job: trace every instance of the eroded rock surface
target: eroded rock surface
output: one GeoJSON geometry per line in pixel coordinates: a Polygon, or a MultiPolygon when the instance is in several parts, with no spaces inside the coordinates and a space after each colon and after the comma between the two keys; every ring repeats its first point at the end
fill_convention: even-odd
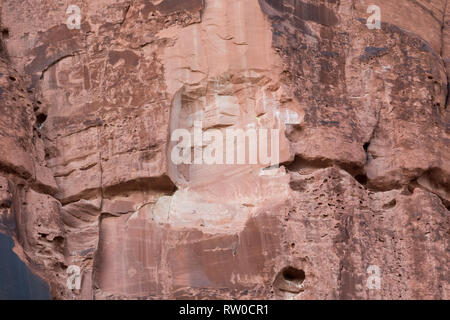
{"type": "Polygon", "coordinates": [[[14,236],[17,255],[50,284],[53,299],[386,299],[449,299],[448,257],[450,190],[449,82],[450,68],[450,4],[445,0],[420,1],[282,0],[130,0],[72,1],[81,11],[81,29],[68,29],[65,1],[2,0],[0,24],[0,231],[14,236]],[[170,157],[175,144],[170,135],[179,128],[194,133],[195,121],[202,121],[204,132],[251,128],[280,130],[278,169],[257,164],[174,164],[170,157]],[[66,285],[68,266],[81,267],[81,289],[70,290],[66,285]],[[381,29],[370,29],[366,26],[369,4],[381,8],[381,29]],[[380,287],[368,285],[374,265],[380,272],[380,287]]]}

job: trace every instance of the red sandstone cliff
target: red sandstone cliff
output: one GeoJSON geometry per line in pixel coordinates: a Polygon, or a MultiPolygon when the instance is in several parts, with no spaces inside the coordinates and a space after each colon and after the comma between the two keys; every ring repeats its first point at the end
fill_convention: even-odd
{"type": "Polygon", "coordinates": [[[446,0],[369,0],[127,0],[71,1],[81,9],[81,29],[68,29],[65,0],[0,1],[0,231],[14,235],[17,253],[31,268],[50,283],[52,296],[59,299],[163,299],[186,298],[316,299],[449,299],[450,120],[449,116],[450,34],[450,3],[446,0]],[[182,128],[192,130],[192,120],[198,116],[211,128],[276,127],[281,130],[279,168],[264,176],[259,165],[175,165],[170,158],[172,131],[182,128]],[[82,268],[82,289],[71,291],[66,287],[67,269],[71,264],[82,268]],[[381,8],[381,29],[370,29],[366,26],[369,4],[381,8]],[[368,266],[378,266],[381,280],[379,289],[368,288],[368,266]],[[279,114],[296,114],[298,124],[280,123],[279,114]]]}

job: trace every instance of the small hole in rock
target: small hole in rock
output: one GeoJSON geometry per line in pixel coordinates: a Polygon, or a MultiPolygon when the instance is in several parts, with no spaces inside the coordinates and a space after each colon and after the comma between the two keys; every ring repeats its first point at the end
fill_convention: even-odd
{"type": "Polygon", "coordinates": [[[298,284],[302,284],[305,279],[305,273],[303,270],[297,269],[293,267],[288,267],[284,269],[283,268],[282,274],[284,279],[288,281],[294,282],[298,284]]]}
{"type": "Polygon", "coordinates": [[[305,278],[305,273],[303,270],[290,266],[289,266],[282,269],[277,275],[273,284],[273,288],[277,289],[278,294],[292,293],[297,294],[304,290],[303,285],[305,278]]]}
{"type": "Polygon", "coordinates": [[[47,119],[47,115],[42,113],[41,113],[36,116],[36,119],[37,125],[40,129],[41,128],[43,124],[46,120],[47,119]]]}
{"type": "Polygon", "coordinates": [[[390,209],[395,207],[397,202],[396,203],[396,199],[394,199],[389,202],[383,205],[383,209],[390,209]]]}
{"type": "Polygon", "coordinates": [[[367,152],[368,148],[370,144],[368,141],[367,143],[365,143],[363,147],[366,152],[367,152]]]}
{"type": "Polygon", "coordinates": [[[4,39],[8,39],[9,37],[9,29],[5,28],[1,30],[2,38],[4,39]]]}
{"type": "Polygon", "coordinates": [[[358,174],[360,175],[356,175],[355,178],[361,185],[366,185],[368,180],[367,176],[363,174],[358,174]]]}

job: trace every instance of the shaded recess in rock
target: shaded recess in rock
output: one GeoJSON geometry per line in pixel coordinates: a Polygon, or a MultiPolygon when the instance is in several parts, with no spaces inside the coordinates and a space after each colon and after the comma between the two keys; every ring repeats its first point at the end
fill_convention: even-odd
{"type": "Polygon", "coordinates": [[[148,190],[165,192],[169,195],[173,195],[177,188],[170,179],[168,176],[162,176],[164,177],[146,178],[140,178],[104,188],[103,193],[104,196],[111,197],[133,191],[143,191],[148,190]]]}
{"type": "Polygon", "coordinates": [[[300,293],[303,289],[303,284],[305,280],[306,276],[304,270],[299,269],[289,266],[282,269],[277,275],[273,284],[273,287],[278,290],[284,292],[296,293],[300,293]]]}
{"type": "Polygon", "coordinates": [[[287,16],[294,20],[296,25],[302,24],[302,20],[311,21],[327,26],[333,26],[338,23],[338,19],[335,13],[323,4],[315,4],[297,0],[292,1],[286,0],[259,0],[261,7],[265,13],[272,17],[282,17],[287,16]]]}

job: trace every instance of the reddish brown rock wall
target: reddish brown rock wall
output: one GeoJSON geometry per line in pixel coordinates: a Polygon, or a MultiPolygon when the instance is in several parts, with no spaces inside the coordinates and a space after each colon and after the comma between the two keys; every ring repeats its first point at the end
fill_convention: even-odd
{"type": "Polygon", "coordinates": [[[14,235],[17,254],[38,274],[49,281],[54,299],[196,299],[200,298],[267,299],[449,299],[448,250],[450,190],[449,86],[450,62],[450,5],[444,0],[421,1],[281,0],[174,0],[72,1],[81,8],[81,29],[67,29],[66,1],[5,0],[1,3],[0,92],[0,231],[14,235]],[[174,165],[169,156],[174,145],[169,136],[177,129],[193,130],[193,119],[202,119],[206,130],[233,128],[275,128],[280,130],[280,168],[261,175],[262,165],[174,165]],[[80,290],[66,288],[68,266],[80,266],[83,275],[80,290]],[[381,29],[367,29],[367,6],[374,4],[381,8],[381,29]],[[377,290],[367,285],[370,265],[379,268],[381,283],[377,290]],[[296,114],[298,124],[284,123],[279,114],[296,114]]]}

